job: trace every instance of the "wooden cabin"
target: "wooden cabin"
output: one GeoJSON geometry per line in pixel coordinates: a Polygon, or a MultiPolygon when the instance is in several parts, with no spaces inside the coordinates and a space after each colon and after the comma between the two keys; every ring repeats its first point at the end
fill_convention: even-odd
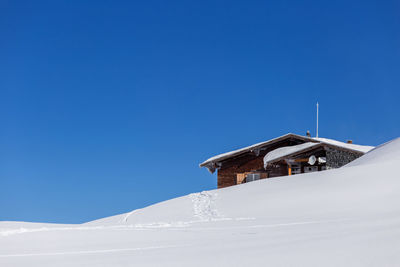
{"type": "Polygon", "coordinates": [[[218,188],[221,188],[244,183],[256,180],[318,171],[322,171],[328,169],[338,168],[348,163],[361,156],[373,148],[370,146],[356,145],[349,141],[346,143],[330,139],[322,138],[314,138],[307,136],[303,136],[289,133],[280,137],[253,145],[240,149],[215,156],[201,163],[199,167],[206,167],[212,174],[217,170],[218,184],[218,188]]]}

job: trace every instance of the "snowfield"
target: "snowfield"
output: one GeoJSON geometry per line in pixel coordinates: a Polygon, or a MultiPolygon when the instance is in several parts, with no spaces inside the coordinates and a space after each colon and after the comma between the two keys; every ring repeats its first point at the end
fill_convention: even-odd
{"type": "Polygon", "coordinates": [[[0,266],[167,266],[400,266],[400,137],[372,150],[362,157],[339,169],[257,181],[227,188],[191,194],[127,213],[98,220],[79,225],[41,224],[17,222],[0,222],[0,266]]]}

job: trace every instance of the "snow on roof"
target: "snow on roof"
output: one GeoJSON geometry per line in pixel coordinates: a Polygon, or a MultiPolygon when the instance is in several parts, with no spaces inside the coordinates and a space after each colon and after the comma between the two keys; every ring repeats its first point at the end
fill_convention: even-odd
{"type": "Polygon", "coordinates": [[[312,138],[315,140],[326,144],[344,148],[351,150],[352,150],[365,153],[373,149],[375,147],[371,146],[359,145],[346,143],[338,141],[332,139],[324,138],[312,138]]]}
{"type": "Polygon", "coordinates": [[[267,141],[266,141],[258,143],[239,149],[221,154],[217,155],[206,160],[200,164],[200,168],[212,162],[216,162],[242,153],[250,151],[250,152],[258,148],[282,139],[284,139],[290,137],[294,137],[305,140],[310,138],[290,133],[278,137],[267,141]]]}
{"type": "Polygon", "coordinates": [[[206,164],[211,162],[216,161],[235,155],[239,154],[242,152],[251,151],[253,147],[254,148],[262,145],[267,142],[262,142],[249,146],[239,149],[224,153],[214,156],[201,163],[200,166],[202,166],[206,164]]]}
{"type": "Polygon", "coordinates": [[[267,153],[264,158],[264,167],[265,167],[271,162],[275,160],[286,156],[315,146],[319,146],[320,144],[321,143],[316,143],[308,142],[299,145],[289,146],[278,148],[267,153]]]}
{"type": "MultiPolygon", "coordinates": [[[[208,159],[200,164],[200,168],[205,166],[209,168],[209,166],[221,161],[246,152],[251,152],[255,151],[260,148],[284,139],[292,137],[298,139],[302,140],[305,142],[315,142],[322,143],[333,146],[355,151],[365,153],[369,151],[375,147],[371,146],[366,146],[362,145],[350,144],[326,138],[313,138],[299,135],[291,133],[289,133],[282,136],[266,141],[255,144],[239,149],[225,153],[217,155],[208,159]]],[[[213,166],[210,167],[214,168],[213,166]]]]}
{"type": "Polygon", "coordinates": [[[282,147],[271,151],[265,155],[264,160],[264,167],[268,166],[268,163],[272,162],[277,159],[299,152],[309,148],[317,146],[323,144],[331,145],[332,146],[344,148],[348,150],[351,150],[359,152],[366,153],[374,148],[373,146],[367,146],[351,144],[325,138],[311,138],[319,142],[315,143],[309,142],[298,145],[282,147]]]}

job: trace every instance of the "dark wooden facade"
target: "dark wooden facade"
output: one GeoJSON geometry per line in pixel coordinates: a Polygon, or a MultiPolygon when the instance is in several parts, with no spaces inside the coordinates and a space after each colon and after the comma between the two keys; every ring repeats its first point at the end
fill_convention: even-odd
{"type": "Polygon", "coordinates": [[[342,166],[364,154],[363,152],[355,151],[329,144],[319,142],[314,139],[292,134],[290,134],[256,145],[221,156],[216,159],[204,162],[199,166],[206,167],[213,173],[217,169],[218,184],[218,188],[222,188],[239,184],[246,182],[249,175],[257,175],[257,179],[263,179],[309,172],[341,167],[342,166]],[[264,164],[264,158],[267,153],[279,148],[299,145],[307,142],[316,144],[309,147],[307,146],[299,151],[276,159],[265,167],[264,164]],[[325,159],[310,166],[308,162],[310,156],[314,156],[318,159],[325,159]]]}
{"type": "MultiPolygon", "coordinates": [[[[263,158],[269,152],[280,147],[297,145],[303,143],[304,141],[293,138],[281,141],[262,149],[257,153],[253,152],[249,152],[236,157],[231,158],[226,160],[222,162],[217,174],[218,178],[218,188],[228,187],[237,184],[237,174],[242,173],[252,172],[256,172],[265,173],[263,158]]],[[[270,171],[271,173],[268,177],[272,177],[288,175],[287,167],[283,167],[278,170],[270,171]]]]}

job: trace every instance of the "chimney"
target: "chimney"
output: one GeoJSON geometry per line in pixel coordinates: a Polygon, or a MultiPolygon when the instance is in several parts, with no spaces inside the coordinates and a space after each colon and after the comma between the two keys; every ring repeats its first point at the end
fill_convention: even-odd
{"type": "Polygon", "coordinates": [[[307,137],[311,137],[310,131],[308,130],[307,129],[306,135],[307,137]]]}
{"type": "Polygon", "coordinates": [[[347,140],[348,145],[349,144],[352,144],[354,142],[351,140],[347,140]]]}

